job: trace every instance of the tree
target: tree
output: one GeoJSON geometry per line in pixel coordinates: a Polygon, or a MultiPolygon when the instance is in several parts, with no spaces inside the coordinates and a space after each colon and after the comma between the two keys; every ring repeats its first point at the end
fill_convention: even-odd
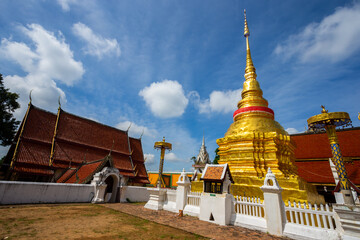
{"type": "Polygon", "coordinates": [[[16,133],[16,130],[20,122],[15,119],[13,115],[13,112],[20,107],[19,103],[17,101],[19,95],[15,93],[10,92],[9,89],[4,88],[2,74],[0,74],[0,145],[7,146],[11,144],[16,133]]]}
{"type": "Polygon", "coordinates": [[[220,158],[219,154],[218,156],[219,148],[216,148],[215,153],[216,154],[214,159],[212,163],[213,164],[218,164],[218,161],[220,158]]]}

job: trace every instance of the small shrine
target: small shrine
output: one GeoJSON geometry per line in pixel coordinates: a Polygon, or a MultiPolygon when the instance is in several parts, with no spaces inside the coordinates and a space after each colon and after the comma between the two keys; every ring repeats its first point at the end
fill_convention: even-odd
{"type": "Polygon", "coordinates": [[[220,225],[229,225],[230,223],[232,214],[234,213],[232,205],[234,200],[233,194],[230,194],[230,187],[233,182],[228,164],[206,164],[201,180],[203,181],[203,192],[201,195],[200,211],[199,218],[200,220],[212,222],[216,223],[220,225]]]}
{"type": "Polygon", "coordinates": [[[210,164],[211,162],[209,158],[209,155],[206,149],[205,143],[205,139],[203,136],[202,144],[199,153],[197,157],[194,165],[191,166],[195,168],[194,173],[191,181],[198,180],[198,174],[202,174],[206,164],[210,164]]]}
{"type": "Polygon", "coordinates": [[[235,183],[234,182],[231,176],[230,170],[228,164],[207,164],[205,167],[203,175],[200,180],[203,180],[203,191],[207,193],[214,193],[219,194],[226,193],[230,193],[230,187],[231,183],[235,183]]]}

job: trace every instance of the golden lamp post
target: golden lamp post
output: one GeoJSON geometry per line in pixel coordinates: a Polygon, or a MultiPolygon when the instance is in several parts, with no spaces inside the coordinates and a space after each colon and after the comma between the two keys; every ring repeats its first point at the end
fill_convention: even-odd
{"type": "Polygon", "coordinates": [[[157,187],[160,188],[161,188],[163,179],[162,180],[163,166],[164,162],[165,150],[171,150],[172,148],[172,144],[170,143],[165,142],[165,137],[163,137],[163,140],[158,142],[155,142],[154,147],[154,149],[160,149],[161,151],[160,160],[159,169],[159,173],[157,187]]]}
{"type": "Polygon", "coordinates": [[[307,121],[310,130],[317,131],[325,128],[329,140],[333,156],[332,159],[336,167],[337,173],[339,177],[340,186],[341,192],[343,196],[345,204],[354,205],[354,201],[349,184],[347,174],[340,149],[338,140],[336,132],[336,127],[344,126],[351,126],[351,120],[348,113],[344,112],[328,112],[323,105],[322,108],[322,113],[309,118],[307,121]]]}

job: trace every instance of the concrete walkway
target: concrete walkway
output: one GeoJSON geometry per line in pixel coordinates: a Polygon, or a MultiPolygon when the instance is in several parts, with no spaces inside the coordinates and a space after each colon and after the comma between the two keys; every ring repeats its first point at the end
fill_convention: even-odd
{"type": "Polygon", "coordinates": [[[220,240],[236,239],[287,239],[285,238],[276,237],[262,232],[236,226],[220,226],[216,224],[198,220],[198,218],[187,216],[180,217],[175,213],[163,210],[157,211],[147,209],[142,205],[130,203],[114,203],[112,204],[102,204],[103,206],[125,213],[132,215],[155,222],[161,224],[169,226],[206,237],[213,239],[222,239],[220,240]]]}

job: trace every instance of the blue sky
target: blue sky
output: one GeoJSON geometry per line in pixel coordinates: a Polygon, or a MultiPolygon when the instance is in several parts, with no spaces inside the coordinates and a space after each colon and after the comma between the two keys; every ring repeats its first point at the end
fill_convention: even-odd
{"type": "Polygon", "coordinates": [[[269,107],[274,110],[276,120],[291,133],[304,131],[307,119],[321,111],[320,105],[325,105],[329,111],[347,111],[351,116],[354,126],[360,125],[357,115],[360,110],[360,1],[311,1],[202,1],[198,0],[172,1],[134,1],[59,0],[18,1],[2,0],[0,4],[0,71],[3,75],[6,87],[20,95],[21,108],[15,114],[18,119],[22,120],[28,101],[28,92],[32,89],[33,104],[56,113],[59,95],[65,111],[126,130],[131,122],[130,135],[138,138],[144,130],[142,139],[148,170],[158,170],[159,154],[152,145],[164,137],[173,144],[173,151],[167,154],[164,170],[170,171],[191,170],[190,157],[197,156],[204,133],[207,148],[212,160],[217,146],[216,139],[223,137],[232,122],[232,115],[241,96],[245,63],[245,40],[243,36],[243,8],[247,9],[252,56],[264,97],[269,101],[269,107]]]}

